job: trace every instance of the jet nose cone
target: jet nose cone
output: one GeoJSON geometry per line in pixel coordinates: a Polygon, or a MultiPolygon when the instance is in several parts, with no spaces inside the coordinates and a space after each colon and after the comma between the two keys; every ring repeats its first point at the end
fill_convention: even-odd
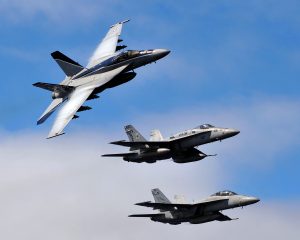
{"type": "Polygon", "coordinates": [[[155,49],[154,51],[153,49],[153,54],[155,54],[158,58],[162,58],[168,55],[171,51],[167,49],[155,49]]]}
{"type": "Polygon", "coordinates": [[[249,197],[248,199],[248,203],[251,204],[252,204],[256,203],[260,201],[260,199],[255,197],[249,197]]]}
{"type": "Polygon", "coordinates": [[[236,135],[240,133],[240,131],[235,129],[228,129],[228,135],[231,137],[236,135]]]}
{"type": "Polygon", "coordinates": [[[244,206],[247,205],[253,204],[258,202],[261,200],[259,198],[253,197],[245,197],[242,201],[242,202],[244,206]]]}

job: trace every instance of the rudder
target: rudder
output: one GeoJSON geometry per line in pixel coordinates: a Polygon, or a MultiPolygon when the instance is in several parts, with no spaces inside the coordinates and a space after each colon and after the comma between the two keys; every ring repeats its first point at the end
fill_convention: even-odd
{"type": "Polygon", "coordinates": [[[158,129],[155,129],[151,131],[150,136],[150,141],[162,141],[163,139],[163,137],[161,133],[158,129]]]}
{"type": "Polygon", "coordinates": [[[54,59],[64,72],[68,77],[75,75],[84,69],[80,64],[71,59],[60,52],[58,51],[54,51],[56,52],[51,53],[52,58],[54,59]]]}
{"type": "Polygon", "coordinates": [[[171,203],[169,199],[159,190],[161,189],[156,188],[154,189],[152,189],[152,194],[156,203],[171,203]]]}
{"type": "Polygon", "coordinates": [[[132,125],[128,125],[124,127],[127,135],[129,139],[129,141],[134,142],[145,142],[146,140],[132,125]]]}

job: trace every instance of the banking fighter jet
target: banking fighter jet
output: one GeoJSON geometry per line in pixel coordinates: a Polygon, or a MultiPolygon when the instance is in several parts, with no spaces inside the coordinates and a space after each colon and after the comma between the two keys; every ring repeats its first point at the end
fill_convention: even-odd
{"type": "Polygon", "coordinates": [[[58,51],[53,52],[51,55],[57,63],[62,69],[66,75],[65,79],[61,83],[57,84],[38,82],[32,85],[52,92],[52,102],[38,120],[36,124],[42,124],[61,104],[62,106],[58,113],[48,137],[49,138],[55,137],[61,135],[67,124],[73,119],[78,118],[77,112],[85,111],[92,109],[88,106],[82,106],[85,101],[98,98],[98,94],[106,89],[115,87],[131,80],[137,75],[133,70],[140,67],[158,60],[168,55],[170,51],[165,49],[137,50],[131,50],[120,52],[119,50],[126,48],[127,46],[117,44],[123,41],[119,38],[123,24],[130,20],[127,20],[111,26],[108,32],[99,45],[90,59],[88,65],[84,67],[78,63],[58,51]]]}
{"type": "Polygon", "coordinates": [[[197,161],[212,155],[207,155],[194,147],[216,141],[219,141],[236,135],[240,132],[236,129],[215,127],[209,124],[204,124],[199,126],[176,134],[168,138],[164,139],[159,130],[152,130],[150,140],[148,141],[131,125],[124,126],[127,136],[128,134],[129,141],[122,140],[120,141],[110,142],[113,144],[128,147],[130,147],[130,152],[128,153],[109,154],[101,155],[105,157],[123,157],[123,160],[131,162],[141,163],[142,162],[153,163],[157,161],[172,158],[175,163],[184,163],[197,161]]]}
{"type": "Polygon", "coordinates": [[[221,191],[214,194],[203,200],[197,202],[189,203],[186,202],[183,196],[175,196],[175,201],[171,202],[159,189],[153,189],[152,192],[155,202],[147,201],[148,202],[137,203],[136,205],[140,206],[149,207],[160,211],[159,213],[149,214],[139,214],[129,215],[129,217],[144,217],[149,218],[153,221],[175,225],[183,223],[199,224],[214,221],[226,221],[235,220],[238,218],[231,218],[220,212],[223,210],[246,206],[260,201],[259,198],[242,195],[237,194],[231,191],[221,191]]]}

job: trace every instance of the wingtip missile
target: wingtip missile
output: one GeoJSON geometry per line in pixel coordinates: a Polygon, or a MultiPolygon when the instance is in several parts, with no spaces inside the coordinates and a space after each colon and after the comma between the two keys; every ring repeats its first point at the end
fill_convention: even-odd
{"type": "Polygon", "coordinates": [[[126,23],[130,21],[130,19],[125,20],[118,23],[122,24],[126,23]]]}

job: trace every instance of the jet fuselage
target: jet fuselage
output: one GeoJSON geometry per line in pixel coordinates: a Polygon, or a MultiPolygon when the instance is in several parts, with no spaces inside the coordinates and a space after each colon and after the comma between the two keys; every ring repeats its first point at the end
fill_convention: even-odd
{"type": "Polygon", "coordinates": [[[234,136],[240,132],[234,129],[228,128],[224,128],[214,127],[210,125],[203,127],[204,125],[199,126],[199,127],[181,132],[170,137],[165,140],[171,142],[175,140],[180,140],[170,148],[144,148],[137,150],[133,154],[123,157],[124,161],[142,162],[153,163],[158,160],[162,160],[172,158],[175,162],[179,163],[183,163],[197,161],[207,157],[207,155],[201,152],[191,150],[194,148],[194,147],[216,141],[220,141],[227,138],[234,136]]]}
{"type": "MultiPolygon", "coordinates": [[[[100,93],[106,89],[118,86],[131,80],[136,76],[136,73],[132,72],[135,69],[151,63],[156,61],[164,57],[170,53],[170,51],[166,49],[156,49],[152,50],[131,50],[118,53],[113,56],[103,60],[102,62],[89,69],[84,69],[77,74],[71,77],[67,77],[61,84],[70,86],[74,87],[83,86],[86,84],[89,84],[95,80],[92,76],[100,74],[111,71],[120,67],[128,65],[122,72],[112,79],[94,90],[93,94],[100,93]]],[[[53,93],[53,99],[57,97],[61,97],[62,94],[64,94],[64,100],[70,96],[72,92],[68,92],[65,94],[58,90],[53,93]]]]}
{"type": "Polygon", "coordinates": [[[178,209],[176,210],[162,212],[164,216],[151,217],[151,221],[156,221],[164,223],[175,224],[179,224],[184,222],[188,222],[192,224],[198,224],[217,220],[220,221],[225,221],[230,219],[222,219],[224,215],[220,215],[219,211],[240,207],[246,206],[258,202],[259,200],[258,198],[241,195],[238,195],[234,193],[234,195],[224,196],[219,196],[213,195],[208,198],[203,200],[198,203],[212,201],[212,203],[206,206],[201,209],[197,208],[195,202],[195,208],[187,210],[178,209]],[[219,201],[223,199],[225,201],[219,201]]]}
{"type": "Polygon", "coordinates": [[[164,57],[170,53],[170,51],[166,49],[155,49],[153,50],[140,50],[142,51],[135,50],[131,50],[119,53],[114,56],[104,60],[100,63],[93,67],[89,69],[85,69],[77,74],[72,78],[73,80],[89,76],[106,72],[127,65],[129,66],[122,71],[127,72],[156,61],[164,57]]]}

